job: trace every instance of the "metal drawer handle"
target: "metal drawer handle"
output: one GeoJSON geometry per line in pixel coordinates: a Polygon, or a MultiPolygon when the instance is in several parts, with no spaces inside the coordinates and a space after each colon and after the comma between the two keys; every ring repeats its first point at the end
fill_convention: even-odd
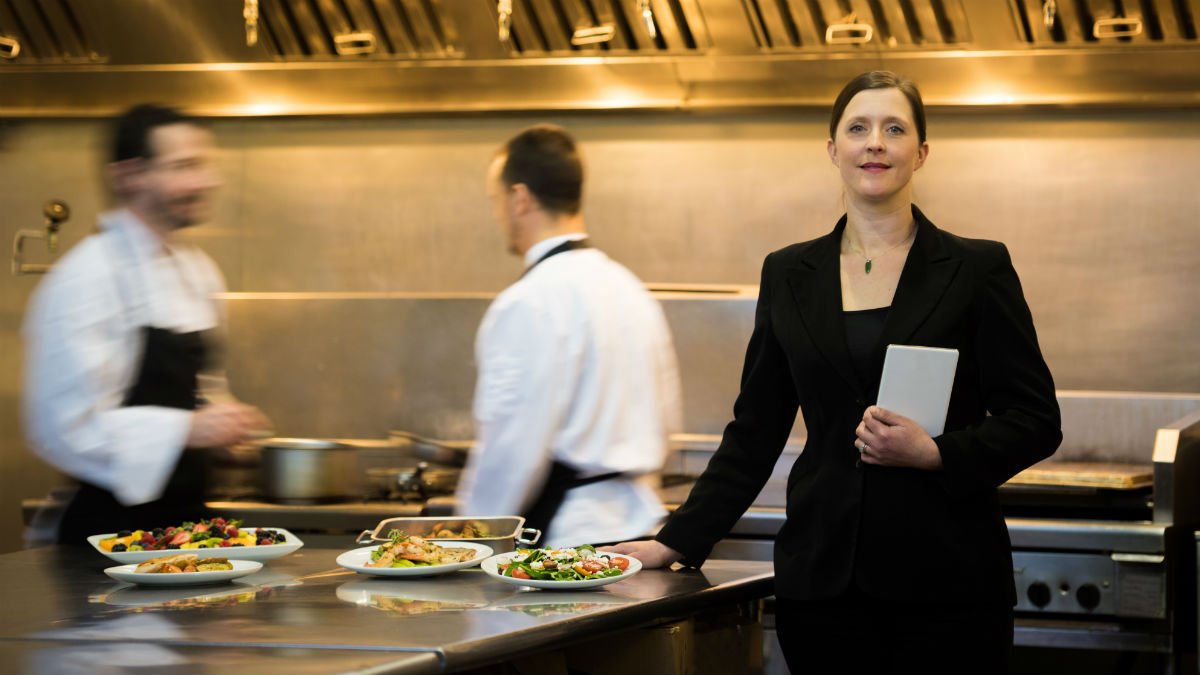
{"type": "Polygon", "coordinates": [[[520,531],[515,541],[516,545],[531,546],[535,545],[543,533],[539,530],[534,528],[523,528],[520,531]]]}
{"type": "Polygon", "coordinates": [[[1128,37],[1132,37],[1140,35],[1143,29],[1143,21],[1138,18],[1111,18],[1096,20],[1093,25],[1092,35],[1098,39],[1128,37]]]}
{"type": "Polygon", "coordinates": [[[832,24],[827,27],[825,35],[826,44],[864,44],[871,41],[873,34],[873,27],[868,24],[846,23],[832,24]]]}

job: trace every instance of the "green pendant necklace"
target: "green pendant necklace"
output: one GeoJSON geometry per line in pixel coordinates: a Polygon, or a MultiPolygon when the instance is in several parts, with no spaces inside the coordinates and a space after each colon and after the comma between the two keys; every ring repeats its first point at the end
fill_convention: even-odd
{"type": "Polygon", "coordinates": [[[908,243],[915,237],[916,229],[915,224],[912,231],[912,233],[899,243],[872,257],[868,257],[865,252],[857,248],[847,239],[847,246],[853,251],[864,258],[864,273],[869,275],[872,270],[873,261],[874,257],[880,257],[908,243]]]}

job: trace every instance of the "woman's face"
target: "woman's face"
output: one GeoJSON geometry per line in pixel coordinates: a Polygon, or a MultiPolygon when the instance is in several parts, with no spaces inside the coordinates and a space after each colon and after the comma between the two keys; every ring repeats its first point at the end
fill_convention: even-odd
{"type": "Polygon", "coordinates": [[[896,88],[862,90],[851,99],[838,123],[836,136],[828,141],[827,148],[833,164],[839,168],[848,196],[870,202],[883,202],[902,194],[907,196],[913,174],[922,166],[928,153],[928,145],[920,141],[911,106],[904,94],[896,88]]]}

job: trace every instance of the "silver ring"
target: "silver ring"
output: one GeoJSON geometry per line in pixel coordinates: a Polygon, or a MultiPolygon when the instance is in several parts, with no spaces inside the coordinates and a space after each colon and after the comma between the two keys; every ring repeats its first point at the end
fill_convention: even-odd
{"type": "Polygon", "coordinates": [[[859,449],[860,455],[865,453],[869,450],[869,446],[864,442],[859,449]]]}

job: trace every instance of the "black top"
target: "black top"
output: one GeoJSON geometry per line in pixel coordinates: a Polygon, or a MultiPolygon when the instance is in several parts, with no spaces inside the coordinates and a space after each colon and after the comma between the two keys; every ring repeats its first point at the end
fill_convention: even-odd
{"type": "Polygon", "coordinates": [[[869,389],[874,377],[872,370],[875,349],[882,335],[890,307],[886,306],[872,309],[848,311],[843,311],[848,348],[854,370],[863,389],[869,389]]]}

